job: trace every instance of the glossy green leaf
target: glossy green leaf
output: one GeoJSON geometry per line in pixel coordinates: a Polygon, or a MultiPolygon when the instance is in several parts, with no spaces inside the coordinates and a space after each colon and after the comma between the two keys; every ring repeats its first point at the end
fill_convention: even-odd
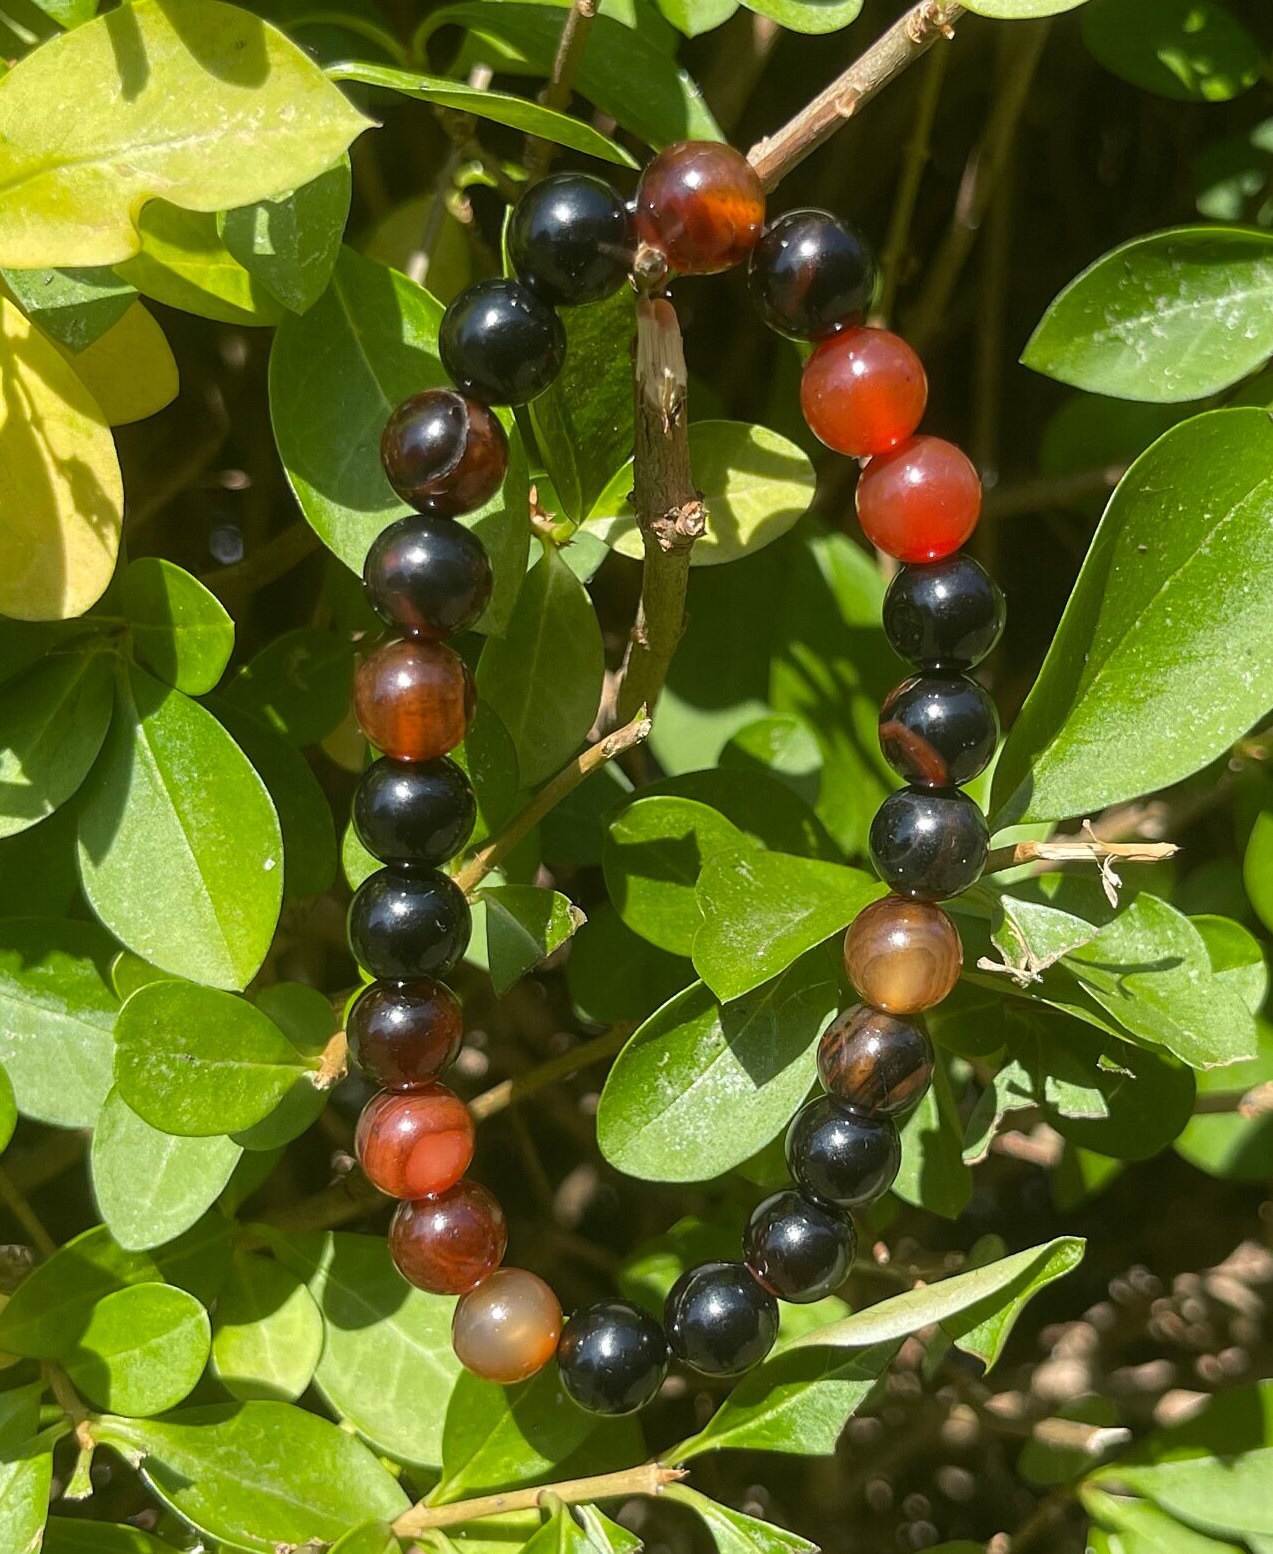
{"type": "Polygon", "coordinates": [[[638,1029],[613,1065],[603,1090],[597,1117],[598,1144],[615,1168],[648,1181],[705,1181],[739,1165],[785,1127],[815,1078],[815,1043],[839,998],[829,961],[816,952],[801,959],[772,982],[723,1007],[701,982],[670,1000],[638,1029]]]}
{"type": "Polygon", "coordinates": [[[32,52],[0,80],[0,264],[11,267],[113,265],[138,251],[135,215],[156,193],[185,208],[212,212],[272,196],[317,177],[368,123],[296,44],[243,10],[212,0],[143,0],[125,10],[98,18],[32,52]]]}
{"type": "MultiPolygon", "coordinates": [[[[1236,1113],[1192,1116],[1174,1138],[1175,1151],[1197,1168],[1218,1177],[1240,1181],[1263,1182],[1273,1171],[1273,1117],[1266,1115],[1244,1116],[1236,1113]]],[[[1198,1094],[1239,1094],[1273,1080],[1273,1026],[1262,1020],[1257,1022],[1258,1049],[1255,1058],[1243,1063],[1202,1072],[1197,1075],[1198,1094]]]]}
{"type": "Polygon", "coordinates": [[[353,645],[347,639],[331,631],[306,626],[276,636],[225,686],[224,699],[285,737],[292,744],[300,748],[317,744],[336,728],[348,712],[355,662],[353,645]]]}
{"type": "Polygon", "coordinates": [[[140,1250],[162,1245],[191,1227],[219,1197],[242,1153],[240,1146],[222,1134],[198,1138],[175,1136],[152,1126],[133,1111],[117,1089],[109,1092],[96,1123],[90,1153],[90,1177],[99,1212],[121,1247],[140,1250]]]}
{"type": "Polygon", "coordinates": [[[586,920],[583,912],[561,893],[532,886],[504,885],[483,888],[479,898],[484,902],[487,961],[496,995],[502,995],[523,975],[565,943],[586,920]]]}
{"type": "Polygon", "coordinates": [[[64,1516],[50,1516],[46,1527],[41,1554],[169,1554],[171,1547],[135,1526],[64,1516]]]}
{"type": "Polygon", "coordinates": [[[483,649],[476,676],[479,695],[495,710],[514,741],[522,783],[533,787],[555,773],[578,749],[596,718],[604,678],[604,656],[600,628],[589,594],[555,548],[548,545],[528,573],[504,637],[489,639],[483,649]]]}
{"type": "Polygon", "coordinates": [[[354,1529],[338,1540],[331,1548],[331,1554],[401,1554],[402,1545],[399,1539],[391,1532],[387,1523],[373,1522],[354,1529]]]}
{"type": "Polygon", "coordinates": [[[696,887],[696,901],[703,920],[692,943],[695,969],[720,1000],[741,997],[787,968],[798,957],[846,927],[864,907],[884,893],[876,881],[860,870],[789,855],[751,849],[717,853],[705,862],[696,887]]]}
{"type": "Polygon", "coordinates": [[[1273,932],[1273,807],[1261,811],[1257,816],[1245,849],[1243,867],[1244,884],[1250,902],[1262,924],[1273,932]]]}
{"type": "Polygon", "coordinates": [[[283,306],[255,276],[234,258],[219,236],[215,214],[185,209],[156,198],[145,206],[136,221],[142,247],[132,258],[117,266],[117,272],[143,296],[188,313],[229,324],[257,326],[275,325],[283,316],[283,306]]]}
{"type": "Polygon", "coordinates": [[[210,1345],[210,1321],[201,1303],[186,1291],[158,1283],[140,1283],[106,1294],[94,1307],[74,1347],[61,1361],[72,1383],[93,1405],[131,1417],[155,1415],[173,1408],[191,1392],[207,1363],[210,1345]]]}
{"type": "Polygon", "coordinates": [[[659,11],[679,31],[688,37],[698,36],[719,26],[729,19],[738,9],[739,0],[657,0],[659,11]]]}
{"type": "Polygon", "coordinates": [[[227,211],[218,218],[219,235],[230,255],[268,292],[292,312],[303,313],[317,301],[329,283],[339,253],[350,206],[351,175],[348,157],[342,157],[334,166],[293,192],[227,211]]]}
{"type": "Polygon", "coordinates": [[[1142,401],[1173,402],[1201,399],[1239,381],[1273,355],[1273,328],[1269,305],[1273,297],[1273,234],[1238,228],[1195,225],[1139,237],[1103,256],[1068,285],[1050,306],[1027,345],[1021,360],[1034,370],[1091,392],[1142,401]]]}
{"type": "Polygon", "coordinates": [[[243,988],[257,971],[269,947],[278,917],[282,883],[282,840],[278,820],[264,785],[245,757],[211,714],[181,693],[164,687],[134,666],[118,687],[112,729],[82,798],[79,834],[80,869],[84,890],[96,914],[127,947],[166,970],[220,987],[243,988]]]}
{"type": "MultiPolygon", "coordinates": [[[[856,20],[862,8],[862,0],[742,0],[747,9],[770,18],[791,31],[809,34],[823,34],[841,30],[856,20]]],[[[1072,4],[1082,0],[1071,0],[1072,4]]]]}
{"type": "Polygon", "coordinates": [[[276,1554],[278,1544],[330,1543],[368,1519],[391,1521],[408,1507],[407,1495],[363,1443],[328,1421],[283,1402],[255,1401],[243,1404],[187,1409],[161,1420],[103,1419],[97,1429],[99,1438],[142,1467],[147,1482],[164,1502],[206,1535],[253,1554],[276,1554]]]}
{"type": "Polygon", "coordinates": [[[637,1554],[643,1543],[636,1535],[603,1514],[593,1505],[583,1504],[572,1506],[573,1515],[585,1532],[590,1549],[588,1554],[637,1554]]]}
{"type": "Polygon", "coordinates": [[[0,838],[11,836],[42,821],[78,790],[102,747],[110,721],[113,699],[110,657],[91,648],[87,651],[54,653],[0,691],[0,838]]]}
{"type": "Polygon", "coordinates": [[[1215,411],[1173,429],[1136,462],[1120,484],[1101,522],[1043,667],[1000,755],[993,780],[992,829],[1017,821],[1085,815],[1177,781],[1217,757],[1273,705],[1273,424],[1259,409],[1215,411]],[[1207,610],[1192,607],[1202,597],[1207,610]]]}
{"type": "Polygon", "coordinates": [[[1217,0],[1093,0],[1083,15],[1083,39],[1096,59],[1110,71],[1142,89],[1178,100],[1220,102],[1233,98],[1253,85],[1262,71],[1262,49],[1254,36],[1217,0]]]}
{"type": "Polygon", "coordinates": [[[159,679],[191,695],[207,693],[219,682],[234,648],[234,623],[217,598],[189,573],[177,565],[157,557],[143,557],[131,563],[122,576],[120,602],[129,625],[135,651],[159,679]]]}
{"type": "Polygon", "coordinates": [[[16,1100],[12,1084],[4,1068],[0,1066],[0,1154],[6,1148],[11,1140],[18,1121],[18,1113],[16,1100]]]}
{"type": "Polygon", "coordinates": [[[76,818],[73,805],[68,804],[40,824],[0,842],[0,916],[8,918],[64,918],[78,890],[78,872],[76,858],[76,818]]]}
{"type": "Polygon", "coordinates": [[[719,755],[720,765],[744,771],[767,773],[788,787],[812,807],[817,803],[821,782],[823,755],[814,732],[802,718],[790,713],[767,716],[745,724],[723,745],[719,755]]]}
{"type": "Polygon", "coordinates": [[[21,308],[46,333],[73,352],[80,352],[107,332],[128,311],[138,292],[108,268],[33,270],[4,270],[0,275],[21,308]]]}
{"type": "Polygon", "coordinates": [[[97,1304],[111,1293],[133,1285],[163,1278],[155,1261],[145,1254],[127,1252],[118,1246],[104,1226],[95,1226],[70,1240],[28,1274],[0,1313],[0,1348],[11,1353],[42,1358],[60,1358],[73,1351],[97,1304]]]}
{"type": "Polygon", "coordinates": [[[249,1253],[238,1253],[217,1304],[212,1345],[212,1366],[220,1382],[239,1400],[268,1399],[295,1400],[308,1388],[323,1349],[324,1323],[319,1307],[304,1283],[288,1269],[272,1259],[249,1253]]]}
{"type": "Polygon", "coordinates": [[[1111,1539],[1111,1548],[1117,1547],[1118,1554],[1243,1554],[1238,1546],[1226,1541],[1221,1543],[1181,1523],[1152,1504],[1120,1495],[1114,1496],[1089,1487],[1083,1493],[1084,1507],[1117,1531],[1117,1536],[1111,1539]]]}
{"type": "Polygon", "coordinates": [[[53,1453],[48,1440],[37,1438],[41,1384],[36,1383],[0,1394],[0,1539],[7,1554],[39,1554],[50,1497],[53,1453]]]}

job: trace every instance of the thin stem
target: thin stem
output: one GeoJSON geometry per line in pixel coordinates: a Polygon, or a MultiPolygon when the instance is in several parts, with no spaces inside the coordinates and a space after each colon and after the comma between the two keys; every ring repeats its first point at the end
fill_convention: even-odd
{"type": "MultiPolygon", "coordinates": [[[[573,0],[563,25],[549,80],[541,99],[545,107],[562,111],[569,103],[575,79],[585,51],[597,8],[597,0],[573,0]]],[[[527,149],[527,163],[530,181],[535,182],[547,173],[557,148],[550,141],[530,139],[527,149]]]]}
{"type": "Polygon", "coordinates": [[[1166,842],[1104,842],[1091,834],[1084,840],[1027,841],[994,849],[989,853],[983,874],[991,874],[1035,862],[1091,862],[1103,864],[1113,860],[1128,862],[1158,862],[1173,856],[1180,850],[1177,844],[1166,842]]]}
{"type": "Polygon", "coordinates": [[[931,153],[932,130],[950,55],[946,49],[937,49],[928,55],[911,134],[906,147],[900,178],[880,263],[881,281],[879,298],[873,317],[875,324],[885,325],[891,317],[908,250],[911,226],[924,171],[931,153]]]}
{"type": "Polygon", "coordinates": [[[53,1256],[57,1249],[57,1244],[24,1196],[4,1170],[0,1167],[0,1198],[29,1237],[32,1245],[45,1257],[53,1256]]]}
{"type": "Polygon", "coordinates": [[[297,520],[240,562],[203,574],[200,580],[224,602],[231,602],[252,594],[283,576],[321,546],[317,536],[306,522],[297,520]]]}
{"type": "Polygon", "coordinates": [[[1013,484],[986,492],[982,518],[995,520],[1035,515],[1042,511],[1057,508],[1066,508],[1093,497],[1104,497],[1117,485],[1126,471],[1126,465],[1112,464],[1063,476],[1042,478],[1013,484]]]}
{"type": "Polygon", "coordinates": [[[392,1524],[392,1532],[399,1537],[414,1537],[432,1528],[447,1527],[515,1511],[540,1508],[547,1497],[554,1497],[565,1505],[638,1495],[657,1496],[666,1485],[685,1478],[687,1470],[650,1463],[626,1470],[539,1487],[512,1491],[456,1502],[450,1505],[433,1506],[420,1502],[398,1517],[392,1524]]]}
{"type": "Polygon", "coordinates": [[[521,1075],[502,1081],[474,1098],[469,1104],[469,1111],[477,1121],[484,1121],[540,1090],[618,1052],[630,1035],[631,1026],[624,1024],[615,1026],[598,1036],[521,1075]]]}

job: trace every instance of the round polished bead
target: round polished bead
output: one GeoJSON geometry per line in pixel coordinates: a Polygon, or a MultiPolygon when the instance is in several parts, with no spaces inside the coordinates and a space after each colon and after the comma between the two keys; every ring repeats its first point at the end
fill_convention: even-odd
{"type": "Polygon", "coordinates": [[[348,923],[349,943],[356,960],[374,979],[409,981],[444,975],[458,963],[467,948],[471,930],[470,910],[464,894],[449,876],[437,871],[405,871],[385,867],[361,882],[350,904],[348,923]]]}
{"type": "Polygon", "coordinates": [[[687,141],[668,146],[645,167],[636,192],[636,221],[639,238],[664,256],[670,268],[684,274],[713,274],[729,269],[746,259],[762,235],[766,199],[761,181],[742,153],[718,142],[687,141]]]}
{"type": "Polygon", "coordinates": [[[657,1393],[665,1377],[669,1361],[669,1343],[659,1323],[640,1307],[623,1300],[607,1300],[585,1308],[573,1314],[563,1329],[556,1356],[564,1389],[577,1404],[589,1412],[605,1415],[626,1415],[644,1407],[657,1393]]]}
{"type": "Polygon", "coordinates": [[[410,1092],[382,1091],[368,1102],[360,1116],[355,1139],[356,1154],[366,1177],[381,1191],[398,1199],[418,1199],[446,1191],[460,1181],[472,1158],[475,1145],[475,1124],[466,1106],[451,1090],[437,1083],[410,1092]]]}
{"type": "Polygon", "coordinates": [[[417,512],[437,517],[452,517],[479,509],[497,492],[505,476],[508,462],[508,441],[501,423],[485,404],[449,389],[424,389],[403,402],[391,413],[382,433],[380,448],[384,472],[397,495],[417,512]]]}
{"type": "Polygon", "coordinates": [[[921,360],[905,341],[888,331],[871,328],[853,328],[821,343],[805,363],[800,386],[801,407],[808,425],[821,442],[838,452],[856,457],[878,456],[896,448],[911,437],[923,416],[927,401],[927,380],[921,360]]]}
{"type": "Polygon", "coordinates": [[[794,1118],[786,1139],[787,1163],[796,1182],[816,1198],[844,1209],[870,1204],[890,1188],[901,1165],[901,1146],[896,1127],[890,1118],[873,1118],[849,1110],[831,1096],[822,1096],[805,1106],[794,1118]]]}
{"type": "Polygon", "coordinates": [[[476,798],[465,772],[446,757],[426,762],[401,762],[382,757],[365,770],[355,791],[352,808],[352,822],[361,843],[371,855],[388,864],[433,867],[457,855],[471,834],[476,820],[476,798]]]}
{"type": "Polygon", "coordinates": [[[624,285],[632,269],[635,244],[632,217],[618,193],[602,179],[581,173],[564,173],[545,178],[522,195],[509,222],[507,240],[509,256],[520,279],[540,297],[553,306],[590,304],[609,297],[624,285]]]}
{"type": "Polygon", "coordinates": [[[879,740],[886,761],[903,779],[918,786],[940,788],[964,785],[984,770],[993,757],[999,733],[997,710],[985,688],[961,675],[930,673],[911,677],[896,686],[883,703],[879,719],[879,740]]]}
{"type": "Polygon", "coordinates": [[[834,1292],[848,1276],[856,1250],[856,1235],[850,1219],[795,1190],[787,1188],[762,1201],[753,1212],[744,1233],[744,1256],[748,1267],[761,1286],[780,1299],[795,1303],[810,1303],[834,1292]]]}
{"type": "Polygon", "coordinates": [[[872,821],[868,837],[870,858],[881,880],[899,895],[922,901],[940,901],[960,894],[979,880],[988,855],[989,835],[985,817],[975,802],[957,790],[941,791],[908,787],[894,791],[883,802],[872,821]]]}
{"type": "Polygon", "coordinates": [[[346,1024],[346,1035],[351,1059],[379,1084],[389,1090],[409,1090],[428,1084],[455,1060],[461,1048],[464,1034],[463,1013],[459,1000],[445,984],[431,979],[411,983],[377,982],[365,988],[350,1008],[346,1024]]]}
{"type": "Polygon", "coordinates": [[[727,1376],[739,1374],[765,1358],[777,1336],[778,1316],[776,1301],[743,1264],[721,1261],[702,1264],[685,1271],[672,1287],[665,1303],[664,1325],[672,1351],[684,1363],[705,1374],[727,1376]]]}
{"type": "Polygon", "coordinates": [[[520,283],[506,278],[475,282],[459,294],[447,308],[439,329],[439,351],[444,367],[461,391],[487,403],[519,405],[534,399],[550,387],[565,362],[566,334],[553,308],[520,283]]]}
{"type": "Polygon", "coordinates": [[[913,1018],[900,1017],[867,1005],[857,1005],[839,1014],[823,1034],[818,1048],[818,1069],[821,1082],[830,1095],[855,1110],[871,1116],[896,1116],[912,1108],[929,1087],[934,1063],[933,1047],[921,1023],[913,1018]]]}
{"type": "Polygon", "coordinates": [[[363,571],[369,601],[383,619],[404,632],[437,642],[469,629],[479,620],[489,601],[493,583],[491,563],[482,542],[469,530],[449,518],[412,517],[397,521],[383,530],[370,547],[363,571]]]}
{"type": "Polygon", "coordinates": [[[876,277],[875,259],[869,245],[855,229],[824,210],[797,210],[781,216],[766,229],[749,262],[749,286],[765,322],[779,333],[794,339],[818,339],[858,324],[870,304],[876,277]]]}
{"type": "Polygon", "coordinates": [[[393,1215],[389,1231],[389,1249],[396,1267],[411,1284],[430,1293],[441,1295],[465,1295],[497,1270],[506,1249],[507,1227],[504,1212],[494,1196],[481,1185],[466,1178],[438,1195],[401,1203],[393,1215]]]}
{"type": "Polygon", "coordinates": [[[882,610],[883,629],[897,654],[926,669],[965,670],[975,666],[991,652],[1000,637],[1006,617],[1003,593],[976,560],[961,552],[935,563],[900,567],[887,589],[882,610]]]}
{"type": "Polygon", "coordinates": [[[856,493],[857,516],[866,538],[882,552],[906,562],[932,562],[948,556],[967,540],[976,526],[981,506],[981,482],[971,461],[954,445],[934,437],[918,435],[891,451],[872,458],[860,475],[856,493]]]}
{"type": "Polygon", "coordinates": [[[542,1368],[555,1354],[563,1320],[558,1300],[548,1285],[533,1273],[517,1268],[500,1268],[459,1301],[454,1312],[452,1332],[454,1351],[464,1366],[479,1377],[506,1386],[526,1379],[542,1368]]]}
{"type": "Polygon", "coordinates": [[[956,986],[962,965],[963,949],[958,930],[950,917],[936,905],[889,896],[871,904],[858,915],[846,933],[844,948],[845,968],[850,981],[865,1002],[890,1014],[916,1014],[941,1002],[956,986]]]}
{"type": "Polygon", "coordinates": [[[446,754],[463,740],[476,705],[476,692],[470,672],[461,658],[443,644],[407,639],[388,641],[358,665],[354,683],[354,712],[359,725],[369,742],[388,756],[404,761],[427,761],[446,754]]]}

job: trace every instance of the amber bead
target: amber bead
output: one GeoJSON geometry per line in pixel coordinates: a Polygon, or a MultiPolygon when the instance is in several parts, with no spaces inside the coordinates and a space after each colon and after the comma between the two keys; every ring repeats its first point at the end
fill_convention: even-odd
{"type": "Polygon", "coordinates": [[[963,951],[958,931],[950,917],[936,905],[889,896],[865,908],[851,924],[845,939],[845,964],[849,979],[865,1002],[890,1014],[911,1014],[936,1006],[954,989],[960,974],[963,951]]]}
{"type": "Polygon", "coordinates": [[[555,1354],[562,1326],[561,1306],[550,1287],[533,1273],[517,1268],[501,1268],[461,1299],[454,1312],[452,1332],[454,1351],[464,1366],[479,1377],[506,1386],[526,1379],[542,1368],[555,1354]]]}
{"type": "Polygon", "coordinates": [[[872,328],[849,329],[820,344],[805,363],[800,386],[801,407],[808,426],[826,446],[854,458],[884,454],[911,437],[923,416],[927,401],[927,380],[921,360],[904,340],[888,331],[872,328]]]}
{"type": "Polygon", "coordinates": [[[486,1188],[468,1179],[435,1196],[399,1204],[389,1228],[389,1248],[395,1265],[411,1284],[430,1293],[441,1295],[463,1295],[474,1289],[497,1269],[503,1257],[507,1238],[506,1218],[500,1204],[486,1188]]]}
{"type": "Polygon", "coordinates": [[[465,1104],[451,1091],[438,1083],[407,1092],[384,1091],[372,1098],[362,1112],[356,1132],[356,1153],[365,1175],[381,1191],[398,1199],[418,1199],[446,1191],[461,1179],[472,1158],[475,1142],[475,1124],[465,1104]]]}
{"type": "Polygon", "coordinates": [[[872,458],[861,474],[856,491],[856,509],[860,525],[868,540],[885,554],[909,563],[932,562],[949,556],[969,538],[981,514],[982,488],[976,469],[961,449],[937,437],[915,436],[889,452],[872,458]]]}
{"type": "Polygon", "coordinates": [[[934,1058],[932,1045],[921,1023],[913,1018],[900,1017],[866,1005],[857,1005],[840,1014],[824,1032],[818,1048],[818,1070],[822,1084],[830,1094],[854,1109],[873,1116],[893,1116],[908,1110],[922,1097],[931,1080],[934,1058]]]}
{"type": "Polygon", "coordinates": [[[377,1083],[389,1090],[410,1090],[427,1084],[454,1061],[460,1050],[464,1033],[462,1006],[452,991],[444,984],[430,978],[411,983],[376,982],[364,990],[350,1009],[345,1028],[351,1058],[377,1083]]]}
{"type": "Polygon", "coordinates": [[[449,389],[427,389],[408,398],[393,411],[384,427],[380,447],[382,463],[390,484],[401,499],[420,513],[438,517],[452,517],[479,509],[499,490],[508,466],[508,441],[501,423],[485,404],[449,389]]]}
{"type": "Polygon", "coordinates": [[[409,639],[387,641],[359,665],[354,682],[354,714],[369,743],[387,755],[403,761],[429,761],[449,752],[463,740],[475,708],[476,694],[472,678],[462,659],[445,645],[409,639]]]}
{"type": "Polygon", "coordinates": [[[639,238],[663,254],[672,270],[688,274],[712,274],[729,269],[746,259],[762,235],[766,201],[761,181],[743,154],[722,143],[690,141],[669,146],[646,166],[636,192],[636,221],[639,238]]]}

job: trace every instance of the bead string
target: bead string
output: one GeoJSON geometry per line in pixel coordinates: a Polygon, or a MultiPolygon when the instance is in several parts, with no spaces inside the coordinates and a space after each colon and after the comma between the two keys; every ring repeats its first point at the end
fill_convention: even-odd
{"type": "Polygon", "coordinates": [[[988,765],[999,732],[992,700],[967,674],[993,647],[1003,626],[1003,597],[978,564],[957,552],[979,517],[981,486],[970,461],[948,442],[915,434],[928,400],[923,364],[898,336],[862,325],[875,283],[875,262],[860,234],[824,211],[795,211],[764,227],[764,189],[742,155],[715,143],[687,142],[662,151],[643,171],[632,207],[601,179],[570,173],[545,179],[524,194],[510,218],[508,249],[517,278],[477,281],[449,304],[439,331],[439,355],[455,387],[417,392],[389,416],[380,450],[392,488],[415,513],[386,527],[368,551],[364,579],[371,605],[396,633],[360,664],[353,694],[358,723],[380,756],[361,777],[352,808],[358,838],[383,867],[358,886],[349,911],[350,948],[373,980],[352,1005],[347,1022],[351,1055],[382,1087],[357,1125],[357,1156],[370,1182],[399,1201],[389,1232],[390,1253],[405,1278],[427,1292],[456,1296],[453,1347],[470,1371],[503,1385],[527,1379],[556,1355],[565,1391],[586,1410],[629,1414],[656,1395],[672,1356],[706,1375],[736,1376],[766,1357],[778,1333],[778,1301],[814,1302],[843,1283],[857,1250],[851,1211],[868,1205],[891,1187],[902,1159],[896,1118],[917,1104],[930,1083],[935,1056],[921,1016],[955,987],[963,956],[957,928],[937,904],[978,879],[989,847],[985,819],[960,787],[988,765]],[[882,752],[907,785],[885,799],[870,828],[870,859],[891,893],[862,912],[845,935],[845,970],[863,1002],[839,1014],[820,1039],[817,1067],[825,1092],[796,1114],[785,1143],[794,1184],[759,1204],[744,1230],[742,1262],[708,1262],[685,1271],[668,1294],[662,1324],[627,1300],[602,1301],[563,1320],[557,1298],[538,1275],[504,1265],[506,1217],[491,1193],[465,1176],[474,1151],[475,1124],[464,1102],[437,1080],[463,1042],[461,1006],[443,981],[467,948],[471,919],[464,895],[440,866],[462,849],[475,826],[476,802],[466,774],[446,755],[461,742],[474,712],[474,683],[447,640],[476,623],[491,596],[491,565],[479,540],[455,519],[486,504],[507,472],[508,440],[492,406],[522,404],[548,389],[564,363],[565,335],[556,309],[599,301],[629,282],[639,241],[677,274],[713,274],[749,259],[750,289],[767,324],[788,337],[815,343],[801,378],[801,406],[811,429],[829,448],[862,461],[856,500],[860,527],[880,550],[902,562],[883,603],[887,640],[918,670],[888,696],[879,719],[882,752]]]}

